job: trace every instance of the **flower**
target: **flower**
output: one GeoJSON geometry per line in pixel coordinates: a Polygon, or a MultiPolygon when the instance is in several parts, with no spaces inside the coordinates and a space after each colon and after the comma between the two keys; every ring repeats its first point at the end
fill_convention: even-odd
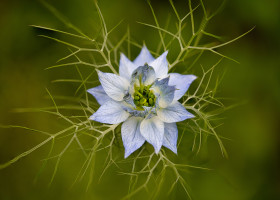
{"type": "Polygon", "coordinates": [[[121,129],[122,140],[125,150],[125,158],[143,145],[145,140],[153,146],[157,154],[160,150],[163,145],[172,151],[177,154],[177,147],[178,131],[176,123],[194,117],[194,115],[188,112],[182,104],[178,101],[186,92],[191,84],[197,77],[193,75],[183,75],[176,73],[168,73],[168,62],[166,58],[168,51],[165,52],[155,60],[145,45],[136,59],[132,62],[123,54],[121,54],[119,69],[119,75],[108,73],[104,73],[98,70],[98,75],[101,85],[88,90],[89,93],[93,95],[101,106],[89,119],[102,123],[115,124],[123,122],[121,129]]]}

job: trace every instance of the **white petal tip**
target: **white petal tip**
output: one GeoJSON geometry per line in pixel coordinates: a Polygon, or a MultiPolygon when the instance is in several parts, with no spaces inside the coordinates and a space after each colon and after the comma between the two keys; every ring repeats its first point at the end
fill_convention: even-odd
{"type": "Polygon", "coordinates": [[[148,50],[147,46],[145,45],[147,44],[143,44],[142,50],[148,50]]]}
{"type": "Polygon", "coordinates": [[[124,53],[121,53],[120,56],[120,62],[129,62],[130,61],[124,53]]]}
{"type": "Polygon", "coordinates": [[[96,69],[95,69],[98,75],[101,74],[103,73],[99,70],[97,69],[96,69]]]}
{"type": "Polygon", "coordinates": [[[158,156],[158,152],[159,153],[161,148],[157,149],[155,149],[155,152],[158,156]]]}
{"type": "Polygon", "coordinates": [[[178,155],[177,152],[177,148],[175,149],[171,149],[171,151],[177,155],[178,155]]]}
{"type": "Polygon", "coordinates": [[[189,114],[187,119],[194,118],[195,118],[195,115],[194,115],[190,113],[189,114]]]}
{"type": "Polygon", "coordinates": [[[190,75],[192,80],[198,79],[196,78],[198,77],[194,75],[190,75]]]}
{"type": "Polygon", "coordinates": [[[88,93],[93,94],[95,90],[96,87],[92,88],[86,90],[88,93]]]}
{"type": "Polygon", "coordinates": [[[125,159],[131,155],[131,153],[127,152],[126,151],[124,157],[125,159]]]}
{"type": "Polygon", "coordinates": [[[176,147],[169,145],[164,145],[165,147],[177,155],[178,155],[177,152],[177,147],[176,147]]]}
{"type": "Polygon", "coordinates": [[[91,120],[94,120],[94,122],[96,118],[94,114],[88,118],[91,120]]]}
{"type": "Polygon", "coordinates": [[[158,58],[161,57],[161,58],[165,57],[166,59],[167,56],[169,51],[167,49],[165,52],[161,54],[158,58]]]}

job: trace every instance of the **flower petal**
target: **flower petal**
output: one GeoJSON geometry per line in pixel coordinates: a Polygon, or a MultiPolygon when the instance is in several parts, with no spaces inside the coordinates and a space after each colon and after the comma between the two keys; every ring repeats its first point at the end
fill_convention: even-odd
{"type": "Polygon", "coordinates": [[[132,72],[140,65],[136,65],[132,62],[123,54],[122,53],[120,57],[119,72],[120,76],[126,78],[127,80],[131,80],[130,79],[132,72]]]}
{"type": "Polygon", "coordinates": [[[131,83],[129,84],[133,85],[136,82],[139,86],[139,83],[137,83],[137,80],[140,81],[140,77],[141,79],[141,80],[144,85],[148,85],[153,83],[155,81],[156,77],[155,71],[154,71],[153,67],[146,65],[142,66],[140,66],[136,69],[133,72],[131,78],[131,83]]]}
{"type": "Polygon", "coordinates": [[[124,121],[129,117],[129,113],[123,110],[123,109],[120,103],[115,101],[109,100],[111,101],[108,101],[99,108],[90,118],[92,120],[102,123],[112,124],[116,124],[120,123],[124,121]]]}
{"type": "Polygon", "coordinates": [[[156,75],[157,78],[165,78],[167,76],[168,70],[168,62],[166,58],[166,57],[168,53],[168,51],[165,52],[160,56],[153,61],[148,63],[148,64],[154,68],[156,75]]]}
{"type": "Polygon", "coordinates": [[[129,82],[124,78],[115,74],[109,73],[104,73],[98,70],[97,69],[98,73],[99,79],[104,90],[108,96],[117,101],[122,101],[124,96],[125,96],[126,92],[127,91],[129,86],[129,82]]]}
{"type": "Polygon", "coordinates": [[[132,153],[143,145],[145,141],[144,137],[141,135],[140,130],[140,125],[143,119],[144,118],[138,117],[130,117],[123,123],[121,129],[122,139],[125,150],[125,158],[126,158],[132,153]]]}
{"type": "Polygon", "coordinates": [[[99,85],[99,86],[89,89],[86,91],[93,95],[99,104],[102,105],[107,102],[107,101],[111,99],[105,92],[102,86],[103,85],[99,85]]]}
{"type": "Polygon", "coordinates": [[[149,51],[145,45],[144,45],[140,53],[137,57],[133,62],[138,68],[138,66],[142,66],[146,63],[147,63],[151,62],[155,60],[154,58],[149,51]]]}
{"type": "Polygon", "coordinates": [[[158,104],[159,102],[159,107],[164,108],[171,104],[174,98],[174,94],[176,89],[174,86],[170,86],[168,85],[169,79],[169,77],[162,79],[158,81],[157,79],[151,89],[157,94],[158,94],[158,99],[159,97],[158,104]]]}
{"type": "Polygon", "coordinates": [[[176,123],[164,123],[164,131],[163,146],[167,147],[168,148],[172,151],[177,154],[177,143],[178,135],[178,131],[176,123]]]}
{"type": "Polygon", "coordinates": [[[144,119],[141,124],[140,127],[141,134],[147,141],[148,142],[153,145],[154,148],[156,153],[158,153],[159,152],[162,145],[164,132],[164,124],[156,115],[155,117],[148,119],[144,119]]]}
{"type": "Polygon", "coordinates": [[[190,85],[197,77],[193,75],[183,75],[176,73],[170,73],[169,76],[170,76],[169,83],[170,87],[172,84],[177,90],[175,91],[174,100],[178,100],[185,94],[188,89],[190,85]]]}
{"type": "Polygon", "coordinates": [[[165,108],[161,108],[158,110],[157,111],[157,115],[163,122],[170,123],[177,122],[185,120],[189,118],[193,118],[194,116],[194,115],[188,112],[182,104],[177,101],[174,101],[171,105],[165,108]]]}

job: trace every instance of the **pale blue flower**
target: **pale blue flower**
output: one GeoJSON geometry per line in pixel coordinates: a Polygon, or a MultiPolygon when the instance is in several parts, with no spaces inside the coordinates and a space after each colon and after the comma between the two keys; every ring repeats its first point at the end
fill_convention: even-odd
{"type": "Polygon", "coordinates": [[[162,55],[155,59],[148,50],[145,45],[136,59],[132,62],[123,54],[121,54],[119,70],[119,75],[108,73],[104,73],[98,70],[98,75],[101,85],[88,90],[96,99],[101,106],[89,119],[102,123],[115,124],[123,122],[121,129],[122,138],[125,151],[125,158],[143,145],[145,141],[153,145],[156,153],[160,152],[161,147],[165,146],[175,153],[177,153],[177,147],[178,131],[176,123],[194,117],[194,115],[188,112],[182,104],[178,101],[186,92],[191,84],[197,77],[193,75],[183,75],[176,73],[168,73],[168,62],[166,58],[168,51],[164,52],[162,55]]]}

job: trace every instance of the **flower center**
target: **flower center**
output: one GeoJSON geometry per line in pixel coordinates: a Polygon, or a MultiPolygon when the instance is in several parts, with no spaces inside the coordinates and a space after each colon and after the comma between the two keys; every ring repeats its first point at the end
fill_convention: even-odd
{"type": "Polygon", "coordinates": [[[134,95],[134,103],[137,107],[138,108],[143,109],[143,107],[141,106],[152,107],[155,105],[156,99],[156,98],[153,92],[153,91],[150,90],[151,85],[149,86],[143,86],[141,83],[140,87],[135,86],[134,89],[135,90],[134,95]]]}

